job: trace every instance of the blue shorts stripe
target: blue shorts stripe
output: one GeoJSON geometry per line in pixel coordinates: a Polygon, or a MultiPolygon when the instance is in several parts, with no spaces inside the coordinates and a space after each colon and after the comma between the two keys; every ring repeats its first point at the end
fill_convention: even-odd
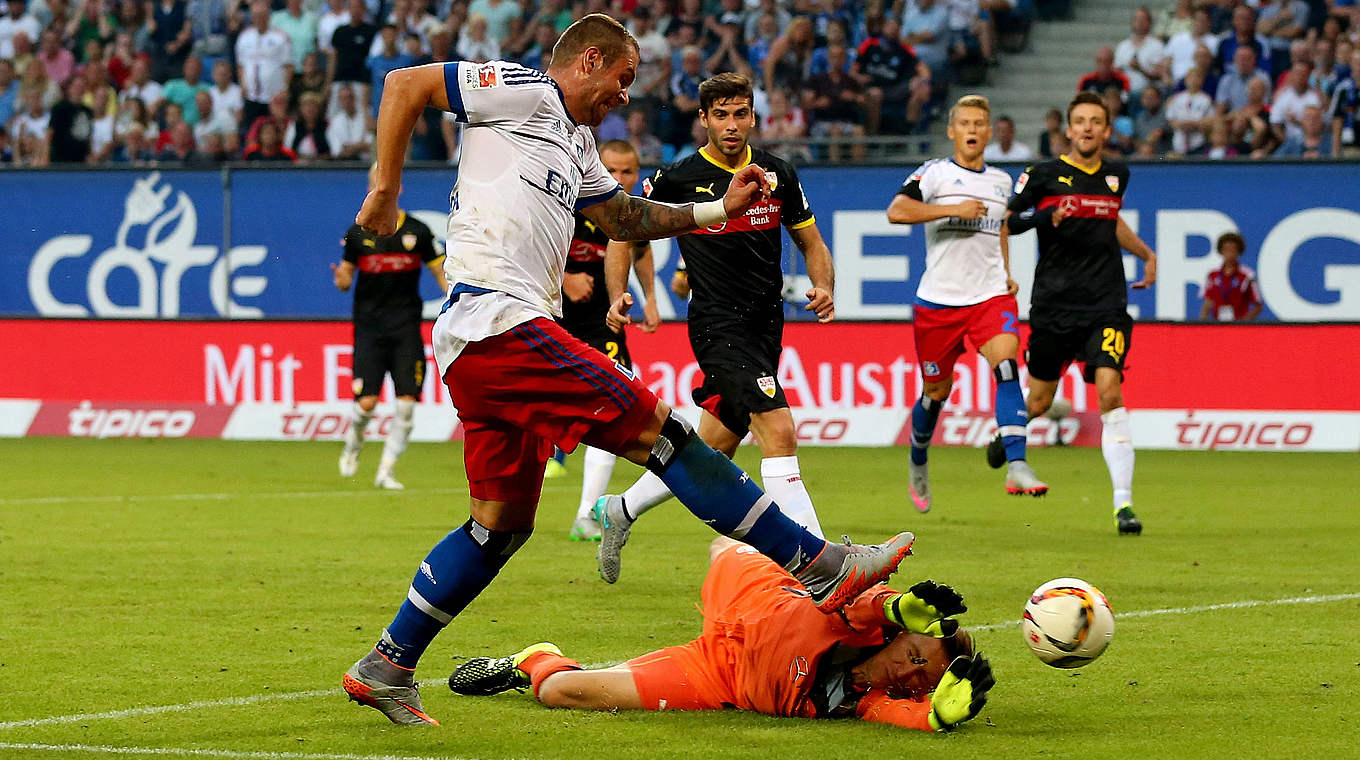
{"type": "Polygon", "coordinates": [[[544,348],[572,367],[578,367],[593,378],[592,384],[614,397],[622,400],[620,408],[626,410],[636,402],[636,395],[628,385],[591,362],[570,352],[565,346],[555,341],[543,331],[530,323],[524,327],[540,336],[544,348]]]}

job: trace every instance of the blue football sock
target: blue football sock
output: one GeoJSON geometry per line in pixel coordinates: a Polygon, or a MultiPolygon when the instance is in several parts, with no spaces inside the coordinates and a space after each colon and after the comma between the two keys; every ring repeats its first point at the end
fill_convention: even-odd
{"type": "Polygon", "coordinates": [[[552,458],[555,461],[559,464],[565,464],[567,453],[559,448],[554,448],[554,452],[552,458]]]}
{"type": "Polygon", "coordinates": [[[514,552],[528,538],[528,533],[507,533],[489,530],[470,519],[464,526],[450,533],[431,550],[415,575],[405,600],[376,648],[395,665],[412,669],[434,637],[460,613],[492,580],[514,552]]]}
{"type": "Polygon", "coordinates": [[[996,383],[994,399],[995,414],[999,432],[1005,449],[1007,461],[1024,460],[1026,456],[1026,434],[1025,427],[1029,418],[1018,378],[996,383]]]}
{"type": "Polygon", "coordinates": [[[912,434],[910,454],[912,463],[918,465],[926,464],[928,457],[928,449],[944,402],[932,399],[927,396],[922,395],[914,406],[911,413],[912,434]]]}
{"type": "Polygon", "coordinates": [[[827,543],[783,514],[748,474],[690,432],[687,439],[672,456],[659,476],[672,493],[694,514],[718,532],[749,544],[791,572],[797,572],[818,556],[827,543]]]}

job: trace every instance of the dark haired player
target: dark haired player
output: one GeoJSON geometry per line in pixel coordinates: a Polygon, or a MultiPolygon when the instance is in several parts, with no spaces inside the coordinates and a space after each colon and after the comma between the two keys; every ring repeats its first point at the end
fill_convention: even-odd
{"type": "MultiPolygon", "coordinates": [[[[812,286],[807,307],[824,323],[834,319],[832,260],[792,165],[775,155],[749,146],[748,136],[755,123],[750,79],[726,72],[700,84],[700,119],[709,134],[708,142],[694,154],[657,171],[643,186],[649,199],[670,202],[705,202],[730,181],[733,174],[752,164],[762,166],[772,191],[770,198],[751,207],[743,216],[678,237],[692,296],[688,312],[689,340],[705,379],[693,398],[703,409],[698,436],[730,457],[749,431],[753,431],[762,452],[761,476],[765,489],[790,518],[821,536],[821,527],[800,473],[793,416],[777,379],[783,328],[782,228],[786,229],[804,256],[812,286]]],[[[670,498],[672,493],[656,475],[645,473],[621,496],[604,496],[594,508],[603,533],[598,555],[601,577],[612,584],[619,577],[622,548],[634,519],[670,498]]],[[[621,330],[631,298],[625,291],[625,270],[613,267],[609,285],[615,303],[610,316],[613,327],[621,330]]],[[[625,258],[625,252],[611,245],[610,257],[625,258]]]]}
{"type": "MultiPolygon", "coordinates": [[[[1102,159],[1102,148],[1110,133],[1110,115],[1098,94],[1080,92],[1068,107],[1066,133],[1072,148],[1061,157],[1030,167],[1018,178],[1002,236],[1037,229],[1040,256],[1036,268],[1030,318],[1032,328],[1027,348],[1027,363],[1030,379],[1027,407],[1031,420],[1050,408],[1062,373],[1071,361],[1083,362],[1085,382],[1096,385],[1103,427],[1102,448],[1113,485],[1113,505],[1119,534],[1141,534],[1142,524],[1132,510],[1132,481],[1135,457],[1128,414],[1122,398],[1123,374],[1134,324],[1127,312],[1127,291],[1121,249],[1129,251],[1144,262],[1144,277],[1131,286],[1137,290],[1151,286],[1156,280],[1156,254],[1118,217],[1129,176],[1127,165],[1102,159]]],[[[989,445],[989,462],[997,466],[998,440],[989,445]]]]}

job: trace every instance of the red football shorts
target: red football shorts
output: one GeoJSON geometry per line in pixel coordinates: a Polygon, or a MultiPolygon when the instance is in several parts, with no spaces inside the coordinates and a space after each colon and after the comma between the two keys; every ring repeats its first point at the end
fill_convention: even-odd
{"type": "Polygon", "coordinates": [[[546,460],[551,456],[553,444],[570,453],[580,442],[617,454],[627,449],[651,419],[659,401],[630,370],[624,369],[549,319],[539,318],[519,325],[499,335],[467,345],[442,376],[465,429],[465,465],[472,498],[497,501],[538,500],[546,460]]]}
{"type": "Polygon", "coordinates": [[[978,304],[957,307],[933,308],[918,305],[914,307],[913,329],[919,364],[926,382],[935,382],[952,377],[954,364],[965,351],[965,336],[976,350],[998,334],[1007,333],[1019,336],[1017,299],[1010,295],[1000,295],[978,304]]]}

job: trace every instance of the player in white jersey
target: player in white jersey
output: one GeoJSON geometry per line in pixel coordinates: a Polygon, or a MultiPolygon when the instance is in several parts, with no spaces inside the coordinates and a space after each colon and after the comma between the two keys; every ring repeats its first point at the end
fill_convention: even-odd
{"type": "Polygon", "coordinates": [[[458,183],[452,195],[445,273],[452,287],[433,333],[436,361],[465,430],[464,456],[471,499],[471,518],[440,541],[421,562],[400,608],[374,648],[344,674],[343,687],[353,700],[378,709],[395,723],[435,724],[422,710],[413,669],[433,638],[485,588],[532,531],[546,461],[554,444],[569,452],[581,442],[625,457],[657,474],[688,508],[717,531],[750,544],[790,572],[820,609],[831,613],[889,575],[910,552],[914,537],[906,532],[878,546],[828,544],[791,520],[737,466],[709,447],[635,376],[559,326],[562,275],[577,209],[613,239],[625,241],[664,237],[722,223],[770,195],[764,169],[753,164],[735,173],[723,197],[706,203],[669,205],[627,195],[601,164],[590,131],[613,107],[624,104],[638,65],[638,44],[617,21],[591,13],[569,27],[557,41],[547,74],[504,62],[431,64],[388,73],[378,119],[375,179],[355,222],[378,235],[395,230],[402,163],[413,127],[427,105],[451,112],[466,125],[458,183]]]}
{"type": "Polygon", "coordinates": [[[918,359],[924,380],[923,393],[911,412],[912,438],[909,466],[911,500],[921,513],[932,507],[927,464],[928,450],[938,418],[952,390],[953,366],[965,349],[964,337],[989,361],[995,377],[995,414],[1008,460],[1007,493],[1041,495],[1048,490],[1025,462],[1025,429],[1027,415],[1016,363],[1019,344],[1017,285],[1010,276],[1008,252],[1000,232],[1010,194],[1011,179],[1004,171],[986,165],[982,154],[991,134],[989,103],[984,96],[970,95],[962,97],[950,111],[948,133],[955,146],[952,158],[928,161],[908,178],[886,212],[891,223],[926,224],[927,264],[918,287],[913,324],[918,359]]]}

